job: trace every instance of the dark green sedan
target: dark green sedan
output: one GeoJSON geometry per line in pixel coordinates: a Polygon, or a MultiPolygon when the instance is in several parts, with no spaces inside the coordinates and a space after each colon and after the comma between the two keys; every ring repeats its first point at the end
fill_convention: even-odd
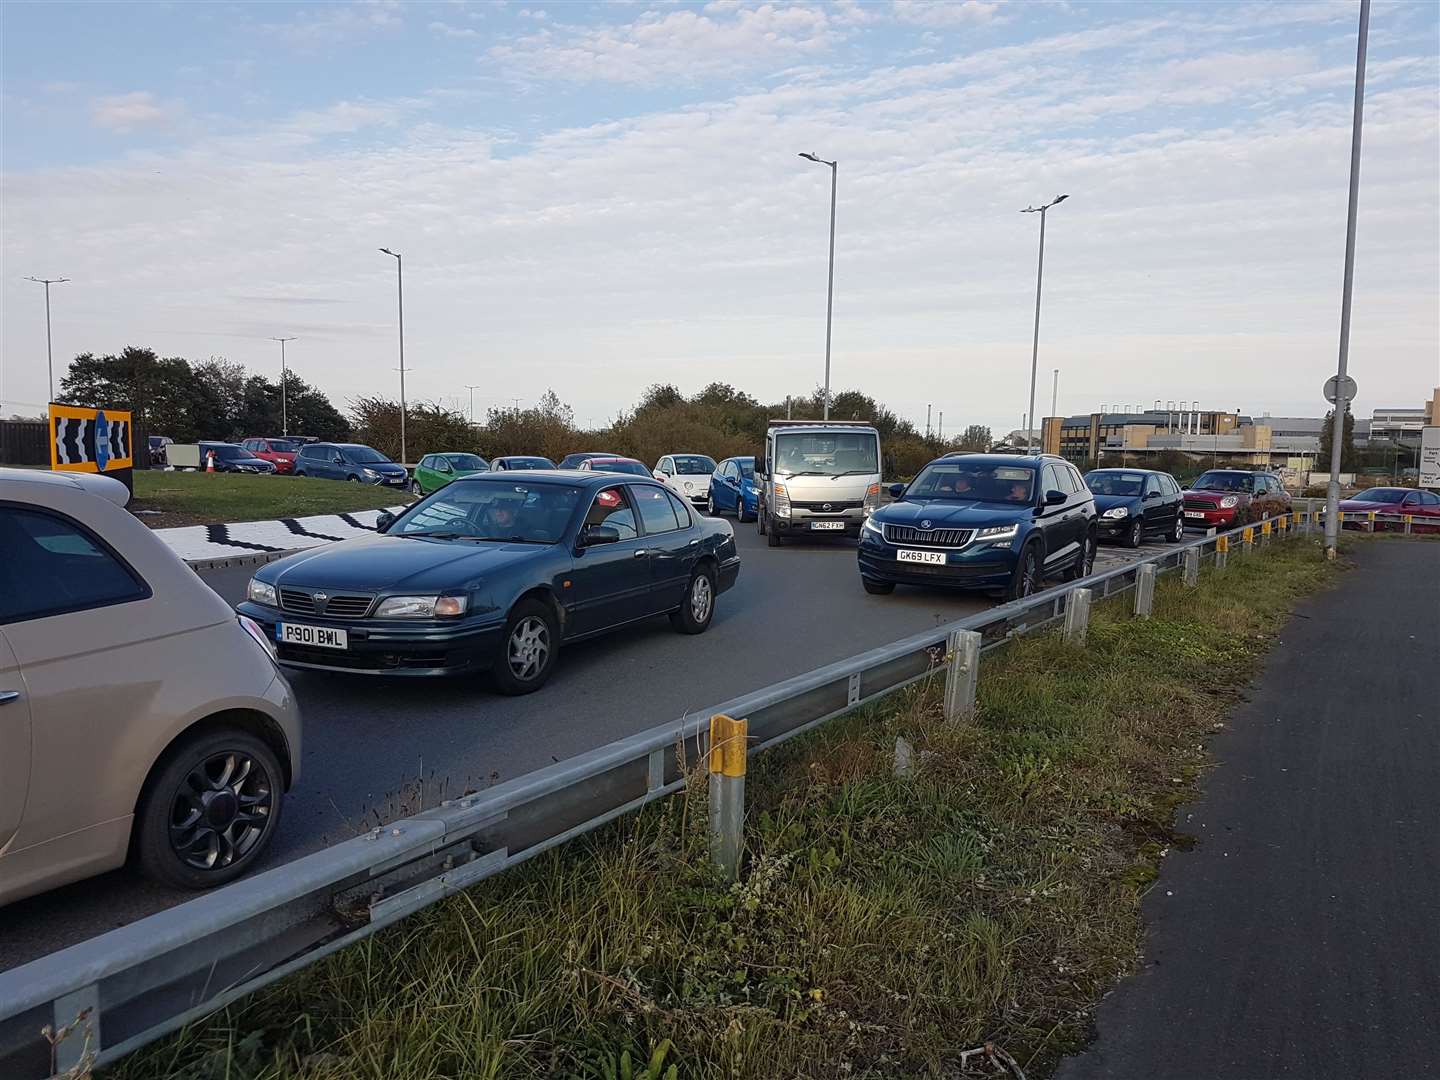
{"type": "Polygon", "coordinates": [[[458,477],[490,470],[489,463],[480,456],[469,453],[439,453],[424,456],[416,467],[410,486],[412,493],[419,497],[428,495],[448,484],[458,477]]]}

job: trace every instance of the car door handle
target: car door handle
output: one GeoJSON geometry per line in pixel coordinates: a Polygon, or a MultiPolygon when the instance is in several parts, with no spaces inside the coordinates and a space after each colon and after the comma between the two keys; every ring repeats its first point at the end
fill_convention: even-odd
{"type": "Polygon", "coordinates": [[[637,550],[633,553],[633,557],[638,558],[645,557],[648,553],[646,549],[637,550]]]}
{"type": "Polygon", "coordinates": [[[8,704],[19,699],[20,695],[20,691],[10,690],[0,691],[0,705],[8,704]]]}
{"type": "Polygon", "coordinates": [[[695,546],[700,544],[700,538],[694,538],[689,541],[689,546],[695,546]]]}

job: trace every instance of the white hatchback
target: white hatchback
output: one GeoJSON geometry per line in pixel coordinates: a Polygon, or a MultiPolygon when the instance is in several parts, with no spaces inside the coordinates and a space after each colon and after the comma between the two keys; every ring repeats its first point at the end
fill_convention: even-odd
{"type": "Polygon", "coordinates": [[[710,481],[717,468],[716,462],[706,455],[681,453],[667,455],[661,458],[653,471],[654,477],[664,483],[693,506],[702,509],[706,507],[710,494],[710,481]]]}

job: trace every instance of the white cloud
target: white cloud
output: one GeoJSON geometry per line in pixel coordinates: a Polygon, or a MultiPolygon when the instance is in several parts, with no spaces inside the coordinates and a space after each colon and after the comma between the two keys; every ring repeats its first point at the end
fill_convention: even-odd
{"type": "Polygon", "coordinates": [[[176,106],[160,102],[153,93],[146,91],[137,91],[129,93],[99,97],[91,101],[91,119],[93,124],[117,134],[127,134],[142,128],[156,128],[168,126],[174,120],[177,110],[176,106]]]}
{"type": "Polygon", "coordinates": [[[892,10],[895,17],[903,22],[924,26],[946,28],[988,23],[996,20],[1001,8],[1001,3],[984,0],[892,0],[892,10]]]}
{"type": "Polygon", "coordinates": [[[429,31],[439,36],[450,38],[475,38],[479,36],[479,32],[473,28],[456,26],[440,21],[432,21],[428,26],[429,31]]]}
{"type": "Polygon", "coordinates": [[[578,82],[599,81],[646,84],[667,80],[691,81],[744,72],[823,52],[842,39],[843,31],[823,7],[765,4],[755,7],[710,4],[703,13],[687,9],[646,12],[629,24],[590,26],[557,25],[488,50],[489,59],[520,78],[546,77],[578,82]]]}

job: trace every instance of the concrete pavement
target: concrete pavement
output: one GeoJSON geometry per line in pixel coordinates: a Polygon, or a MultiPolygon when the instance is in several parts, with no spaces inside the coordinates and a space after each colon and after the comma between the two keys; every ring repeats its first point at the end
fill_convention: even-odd
{"type": "Polygon", "coordinates": [[[1180,809],[1176,828],[1199,839],[1194,851],[1172,853],[1142,906],[1148,929],[1143,967],[1102,1002],[1096,1014],[1097,1036],[1088,1051],[1061,1064],[1059,1080],[1294,1077],[1304,1080],[1440,1076],[1440,673],[1440,544],[1395,539],[1352,546],[1357,567],[1335,589],[1304,601],[1277,643],[1258,682],[1212,746],[1220,766],[1208,775],[1204,797],[1180,809]]]}

